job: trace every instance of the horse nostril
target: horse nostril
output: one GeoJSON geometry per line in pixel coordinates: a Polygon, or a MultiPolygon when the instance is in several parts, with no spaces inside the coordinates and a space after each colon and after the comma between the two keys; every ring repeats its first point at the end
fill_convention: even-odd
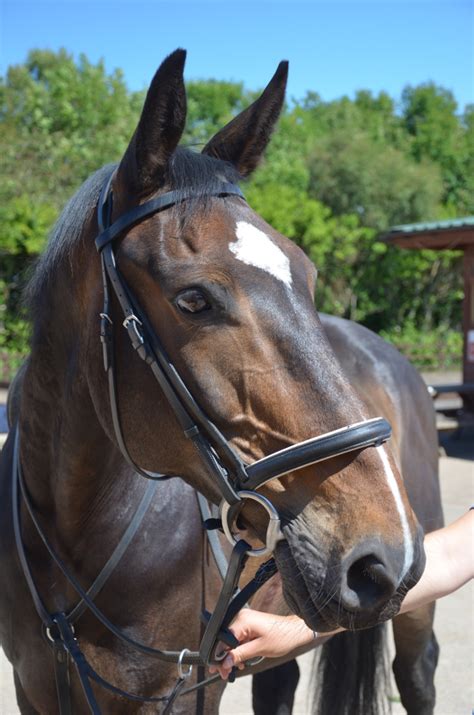
{"type": "Polygon", "coordinates": [[[392,595],[396,592],[398,584],[387,565],[378,557],[374,554],[368,554],[354,560],[349,558],[343,568],[341,587],[341,604],[349,610],[363,611],[376,607],[389,600],[392,595]]]}

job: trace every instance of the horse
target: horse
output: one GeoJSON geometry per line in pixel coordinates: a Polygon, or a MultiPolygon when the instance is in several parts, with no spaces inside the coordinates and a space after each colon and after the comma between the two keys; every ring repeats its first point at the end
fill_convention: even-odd
{"type": "MultiPolygon", "coordinates": [[[[164,60],[152,80],[136,130],[119,165],[103,167],[88,179],[63,210],[27,289],[33,327],[30,354],[10,413],[15,422],[2,453],[0,485],[0,555],[5,582],[0,595],[0,642],[13,668],[18,704],[22,715],[63,712],[151,712],[217,712],[222,686],[217,682],[205,691],[193,689],[211,656],[200,659],[197,673],[182,672],[203,633],[200,616],[208,603],[219,603],[220,576],[208,554],[195,493],[225,507],[234,554],[243,559],[258,541],[273,553],[286,604],[319,633],[340,625],[352,629],[369,628],[397,612],[404,595],[419,579],[424,568],[423,533],[404,487],[395,452],[385,445],[384,420],[371,418],[380,386],[374,376],[365,393],[355,389],[340,366],[314,306],[315,268],[303,252],[251,210],[236,185],[257,168],[283,105],[288,65],[282,62],[261,96],[213,137],[200,154],[178,146],[185,125],[184,50],[177,50],[164,60]],[[140,522],[110,572],[110,558],[145,502],[140,522]],[[151,650],[175,648],[180,657],[156,665],[151,650]],[[309,449],[325,455],[295,462],[296,455],[309,449]],[[156,481],[151,499],[144,476],[156,481]],[[261,468],[289,462],[284,470],[261,468]],[[73,629],[69,615],[80,610],[73,629]]],[[[413,659],[401,655],[399,686],[411,688],[413,659]]],[[[396,399],[391,405],[397,430],[407,416],[396,399]]],[[[407,425],[425,416],[423,402],[407,425]]]]}
{"type": "MultiPolygon", "coordinates": [[[[383,414],[393,425],[392,450],[414,510],[426,533],[439,528],[443,525],[438,469],[438,444],[436,422],[431,398],[422,379],[407,359],[392,346],[367,328],[348,320],[320,313],[321,324],[342,369],[372,414],[383,414]]],[[[316,659],[317,674],[314,680],[314,711],[317,715],[360,713],[370,715],[385,711],[388,684],[387,655],[383,627],[342,633],[326,641],[316,659]]],[[[392,623],[396,655],[393,664],[394,675],[403,705],[409,715],[429,715],[434,712],[435,698],[434,676],[440,650],[433,629],[435,605],[429,604],[414,611],[395,616],[392,623]]],[[[283,703],[290,713],[299,676],[295,660],[254,676],[253,697],[255,711],[262,715],[274,714],[283,703]]],[[[279,583],[268,583],[269,594],[264,591],[256,597],[253,604],[258,610],[286,613],[279,583]]]]}

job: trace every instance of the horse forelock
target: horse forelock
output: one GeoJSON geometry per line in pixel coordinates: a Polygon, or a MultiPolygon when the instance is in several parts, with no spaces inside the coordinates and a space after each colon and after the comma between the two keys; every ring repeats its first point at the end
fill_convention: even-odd
{"type": "Polygon", "coordinates": [[[196,191],[198,198],[206,198],[223,181],[238,183],[241,179],[238,171],[231,163],[203,154],[196,152],[184,147],[178,147],[170,159],[168,170],[168,178],[172,189],[179,191],[192,187],[196,191]]]}
{"type": "Polygon", "coordinates": [[[198,212],[205,212],[210,208],[212,200],[215,196],[223,182],[238,184],[242,178],[236,168],[228,162],[195,152],[183,147],[178,147],[171,157],[168,168],[167,183],[170,189],[177,192],[177,202],[170,210],[178,217],[183,226],[195,219],[198,212]],[[186,197],[190,187],[193,191],[193,197],[180,202],[180,196],[186,197]]]}

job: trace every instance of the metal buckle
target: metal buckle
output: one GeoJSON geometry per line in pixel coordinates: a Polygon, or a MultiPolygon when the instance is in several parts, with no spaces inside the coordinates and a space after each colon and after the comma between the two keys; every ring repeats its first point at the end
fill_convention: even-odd
{"type": "Polygon", "coordinates": [[[100,314],[99,312],[99,317],[105,321],[106,321],[111,325],[113,325],[113,322],[109,315],[107,313],[101,312],[100,314]]]}
{"type": "Polygon", "coordinates": [[[177,664],[178,674],[180,680],[184,680],[188,679],[191,675],[193,670],[193,666],[191,663],[186,671],[183,670],[183,660],[186,654],[192,652],[186,648],[181,651],[179,655],[177,664]]]}
{"type": "Polygon", "coordinates": [[[138,326],[142,326],[142,322],[133,313],[124,319],[123,324],[128,333],[133,345],[141,345],[145,342],[142,334],[138,326]]]}
{"type": "MultiPolygon", "coordinates": [[[[260,557],[272,553],[275,549],[278,542],[284,539],[280,524],[280,517],[278,512],[272,503],[264,496],[258,493],[247,490],[237,491],[237,494],[242,500],[249,499],[257,502],[265,509],[269,516],[269,521],[266,533],[265,546],[257,549],[251,549],[246,552],[248,556],[255,557],[260,557]]],[[[230,543],[234,546],[241,538],[232,532],[232,528],[233,524],[229,523],[230,510],[231,505],[225,501],[222,501],[220,507],[222,526],[225,534],[230,543]]]]}
{"type": "MultiPolygon", "coordinates": [[[[54,644],[55,643],[59,640],[61,640],[61,638],[59,634],[59,630],[58,626],[55,624],[52,626],[48,626],[44,626],[44,633],[46,637],[50,642],[54,644]],[[55,627],[58,631],[58,637],[55,638],[52,634],[51,629],[52,627],[54,628],[55,627]]],[[[75,631],[74,626],[70,623],[70,628],[73,635],[75,635],[75,631]]]]}

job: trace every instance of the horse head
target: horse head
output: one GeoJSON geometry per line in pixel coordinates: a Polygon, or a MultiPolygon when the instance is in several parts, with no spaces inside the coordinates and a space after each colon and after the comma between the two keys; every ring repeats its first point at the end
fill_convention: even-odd
{"type": "MultiPolygon", "coordinates": [[[[315,308],[316,269],[300,248],[269,226],[238,194],[218,190],[250,175],[260,160],[283,105],[288,63],[281,63],[262,95],[212,138],[200,154],[178,146],[185,125],[186,103],[183,75],[185,52],[178,50],[163,62],[151,83],[138,126],[119,166],[100,175],[109,179],[114,203],[106,205],[111,223],[149,201],[173,192],[173,204],[127,226],[114,240],[114,258],[132,302],[140,310],[203,413],[217,427],[246,465],[278,450],[373,416],[344,376],[325,335],[315,308]]],[[[397,465],[389,448],[379,446],[339,456],[271,480],[259,489],[280,513],[283,536],[274,549],[288,605],[314,628],[325,631],[337,626],[362,627],[376,623],[384,613],[395,613],[406,590],[419,579],[424,563],[421,532],[409,503],[397,465]]],[[[119,328],[113,336],[119,414],[124,441],[133,460],[143,468],[181,477],[217,504],[222,495],[191,440],[185,437],[165,394],[146,363],[132,347],[126,331],[119,328]]],[[[99,260],[89,256],[87,276],[81,276],[80,321],[87,326],[87,380],[97,416],[112,444],[116,444],[101,361],[97,317],[102,310],[103,288],[99,260]]],[[[264,538],[267,516],[258,505],[247,500],[238,515],[237,526],[248,540],[264,538]]],[[[124,321],[118,298],[112,294],[109,319],[119,326],[124,321]]],[[[98,234],[96,213],[85,222],[84,235],[98,234]]]]}

